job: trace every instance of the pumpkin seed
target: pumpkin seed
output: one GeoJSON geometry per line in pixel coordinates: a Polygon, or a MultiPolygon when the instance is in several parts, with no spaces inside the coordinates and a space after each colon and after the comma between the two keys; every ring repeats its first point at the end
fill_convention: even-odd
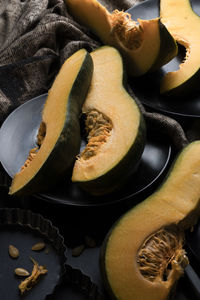
{"type": "Polygon", "coordinates": [[[72,249],[72,256],[76,257],[81,255],[81,254],[85,248],[85,245],[83,244],[80,245],[72,249]]]}
{"type": "Polygon", "coordinates": [[[26,270],[23,268],[16,268],[14,271],[16,275],[20,276],[24,276],[25,278],[25,276],[29,276],[30,273],[26,270]]]}
{"type": "Polygon", "coordinates": [[[88,236],[86,236],[84,237],[85,245],[91,248],[95,247],[96,245],[96,241],[92,238],[88,236]]]}
{"type": "Polygon", "coordinates": [[[38,150],[38,147],[36,147],[30,150],[27,158],[24,164],[21,168],[20,170],[22,171],[23,170],[29,165],[36,155],[38,150]]]}
{"type": "Polygon", "coordinates": [[[40,242],[36,243],[35,245],[33,245],[31,249],[34,251],[39,251],[45,248],[45,246],[46,246],[44,242],[40,242]]]}
{"type": "Polygon", "coordinates": [[[15,246],[11,245],[9,245],[8,252],[9,250],[9,255],[13,258],[18,258],[19,256],[19,251],[15,246]]]}
{"type": "Polygon", "coordinates": [[[111,131],[113,127],[111,120],[106,116],[98,111],[94,110],[93,110],[86,112],[85,127],[85,128],[87,136],[87,140],[88,142],[86,146],[77,158],[80,160],[83,159],[83,160],[87,160],[94,156],[98,153],[99,149],[104,142],[105,144],[107,140],[111,134],[111,131]]]}
{"type": "Polygon", "coordinates": [[[168,279],[165,278],[169,276],[170,272],[169,266],[173,266],[175,264],[181,269],[183,265],[184,267],[188,264],[188,260],[185,254],[185,250],[182,247],[184,240],[182,232],[174,229],[170,230],[171,229],[162,228],[156,232],[151,235],[143,244],[138,253],[139,264],[139,268],[141,275],[151,282],[155,281],[159,278],[164,281],[168,279]]]}

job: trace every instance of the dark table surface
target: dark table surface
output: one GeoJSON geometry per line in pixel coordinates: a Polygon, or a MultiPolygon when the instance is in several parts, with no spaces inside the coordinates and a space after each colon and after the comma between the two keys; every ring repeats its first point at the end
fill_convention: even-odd
{"type": "MultiPolygon", "coordinates": [[[[102,293],[105,299],[109,299],[107,295],[105,294],[101,278],[99,267],[99,255],[102,241],[109,229],[115,221],[124,211],[122,208],[117,208],[113,211],[101,209],[92,209],[81,207],[82,208],[72,207],[63,207],[32,197],[21,199],[8,196],[8,191],[5,187],[0,190],[0,207],[18,207],[24,209],[28,209],[33,212],[41,214],[52,221],[54,225],[58,227],[60,232],[63,236],[66,244],[69,249],[68,254],[68,264],[75,268],[80,269],[84,274],[88,275],[97,286],[102,293]],[[97,245],[93,248],[86,248],[80,256],[76,257],[72,257],[72,248],[83,243],[85,236],[89,236],[95,239],[97,245]]],[[[57,292],[53,299],[65,300],[67,296],[71,300],[85,300],[90,298],[82,293],[78,288],[68,285],[63,285],[57,292]]],[[[175,298],[177,300],[185,300],[198,299],[195,294],[187,278],[184,275],[178,283],[175,298]]],[[[193,255],[190,259],[198,273],[199,269],[198,264],[194,258],[193,255]]]]}
{"type": "MultiPolygon", "coordinates": [[[[102,242],[110,228],[113,224],[123,213],[129,209],[129,206],[116,205],[108,207],[70,206],[65,206],[46,201],[33,196],[31,197],[19,198],[8,196],[8,187],[0,187],[0,208],[7,207],[13,208],[14,207],[30,210],[35,213],[39,213],[44,217],[51,220],[55,227],[56,225],[65,239],[65,243],[69,249],[68,254],[68,264],[74,268],[78,268],[86,275],[98,286],[99,290],[103,295],[104,299],[109,299],[104,290],[99,267],[99,255],[102,242]],[[92,248],[86,247],[82,254],[77,257],[72,257],[72,249],[84,243],[85,236],[88,236],[92,238],[96,241],[96,246],[92,248]]],[[[76,287],[64,284],[57,292],[53,299],[63,300],[67,298],[71,300],[82,300],[91,299],[85,295],[76,287]]],[[[192,287],[186,276],[183,276],[178,283],[175,298],[177,300],[185,300],[198,299],[194,292],[192,287]]],[[[198,261],[198,252],[192,251],[199,247],[196,242],[197,236],[189,236],[189,243],[187,246],[189,258],[192,266],[199,275],[200,273],[200,261],[198,261]]],[[[186,119],[188,120],[178,120],[186,131],[190,129],[192,124],[197,120],[186,119]]],[[[144,199],[155,190],[160,182],[157,182],[157,185],[155,185],[138,199],[139,202],[144,199]]],[[[172,147],[172,155],[170,163],[177,154],[177,150],[172,147]]]]}

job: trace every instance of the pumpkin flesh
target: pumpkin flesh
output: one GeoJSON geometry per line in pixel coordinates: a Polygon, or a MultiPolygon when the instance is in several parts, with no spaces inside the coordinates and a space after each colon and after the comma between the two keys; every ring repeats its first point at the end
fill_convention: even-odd
{"type": "Polygon", "coordinates": [[[161,20],[165,25],[171,34],[177,42],[183,46],[186,50],[186,54],[184,60],[180,65],[178,70],[165,74],[161,82],[161,93],[176,92],[176,90],[181,93],[181,89],[185,91],[184,87],[189,88],[190,82],[192,88],[192,79],[198,73],[200,66],[200,56],[199,58],[200,46],[199,36],[200,28],[200,17],[193,11],[189,0],[160,0],[160,12],[161,20]]]}
{"type": "Polygon", "coordinates": [[[113,42],[110,43],[117,48],[122,54],[126,62],[127,71],[131,75],[135,76],[139,76],[144,74],[151,69],[156,60],[159,55],[160,47],[160,32],[159,19],[148,20],[144,20],[138,19],[139,26],[135,22],[131,20],[130,15],[127,23],[127,15],[122,12],[112,14],[112,28],[113,42]]]}
{"type": "MultiPolygon", "coordinates": [[[[123,86],[123,79],[124,73],[122,60],[118,51],[111,47],[105,46],[91,53],[94,66],[94,71],[93,76],[86,100],[83,105],[82,112],[89,116],[88,124],[92,124],[89,133],[88,144],[83,152],[79,156],[74,166],[72,177],[72,181],[78,182],[90,192],[96,194],[106,193],[116,187],[117,183],[112,180],[116,175],[120,182],[121,173],[113,171],[115,167],[120,168],[121,163],[126,155],[129,156],[129,164],[130,166],[132,155],[127,153],[131,150],[133,154],[132,147],[137,148],[137,153],[132,161],[132,166],[134,171],[134,165],[138,163],[144,148],[145,131],[143,127],[143,119],[140,111],[134,100],[129,95],[123,86]],[[138,140],[140,135],[141,141],[138,140]]],[[[130,171],[128,165],[124,178],[130,171]]]]}
{"type": "Polygon", "coordinates": [[[96,0],[65,0],[70,13],[77,21],[91,29],[100,39],[104,44],[116,47],[120,52],[125,62],[129,74],[133,76],[139,76],[144,74],[147,72],[158,68],[172,59],[177,54],[177,47],[175,42],[164,26],[160,22],[159,18],[148,20],[142,20],[138,19],[137,22],[131,19],[131,14],[116,10],[111,13],[96,0]],[[165,43],[165,47],[161,47],[164,39],[165,43]]]}
{"type": "Polygon", "coordinates": [[[42,121],[38,133],[38,148],[31,150],[27,160],[22,168],[14,177],[9,192],[10,194],[21,193],[33,193],[37,191],[42,190],[49,186],[64,174],[71,165],[74,160],[79,150],[80,144],[79,114],[89,86],[92,74],[92,62],[90,57],[86,50],[82,49],[73,54],[63,65],[54,81],[53,85],[49,91],[42,114],[42,121]],[[80,94],[77,99],[77,93],[78,87],[80,94]],[[73,133],[75,137],[71,137],[73,133]]]}
{"type": "Polygon", "coordinates": [[[148,198],[130,210],[116,223],[108,234],[102,247],[101,268],[103,277],[107,288],[110,293],[115,299],[126,300],[141,300],[145,299],[160,300],[168,299],[171,290],[176,282],[183,273],[184,269],[188,262],[185,252],[182,248],[184,241],[184,230],[195,224],[199,215],[200,195],[200,161],[199,157],[200,143],[198,140],[186,147],[179,156],[169,174],[166,180],[158,190],[148,198]]]}

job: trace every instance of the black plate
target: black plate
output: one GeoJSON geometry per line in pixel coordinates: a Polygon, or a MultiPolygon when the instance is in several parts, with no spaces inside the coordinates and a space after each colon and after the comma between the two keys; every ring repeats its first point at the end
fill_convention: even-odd
{"type": "MultiPolygon", "coordinates": [[[[135,79],[131,79],[130,85],[132,86],[134,92],[143,104],[149,107],[162,112],[167,113],[173,116],[177,115],[187,117],[200,117],[200,93],[198,92],[184,98],[184,97],[166,97],[160,95],[159,90],[160,84],[160,80],[165,73],[171,71],[178,69],[178,67],[184,55],[180,54],[179,55],[163,67],[157,72],[142,76],[141,78],[135,79]]],[[[129,12],[134,20],[137,20],[137,18],[146,19],[151,19],[159,16],[159,0],[147,0],[129,9],[127,12],[129,12]]],[[[200,16],[200,0],[192,0],[190,1],[194,11],[200,16]]]]}
{"type": "MultiPolygon", "coordinates": [[[[155,132],[150,132],[147,138],[147,142],[137,173],[131,179],[123,189],[116,193],[108,196],[100,197],[94,197],[83,191],[74,183],[62,184],[50,192],[48,193],[36,195],[37,197],[56,203],[79,206],[99,206],[114,203],[136,197],[139,193],[143,192],[155,184],[163,173],[168,164],[171,152],[171,147],[166,137],[155,132]]],[[[22,105],[9,115],[3,124],[0,131],[0,160],[7,173],[12,177],[17,172],[18,172],[26,159],[30,149],[36,146],[36,138],[39,125],[41,121],[41,113],[47,94],[45,94],[31,100],[22,105]]]]}

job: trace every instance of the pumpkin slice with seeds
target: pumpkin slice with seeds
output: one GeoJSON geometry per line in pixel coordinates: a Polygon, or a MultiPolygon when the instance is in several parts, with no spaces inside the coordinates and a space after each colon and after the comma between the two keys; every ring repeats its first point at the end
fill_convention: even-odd
{"type": "Polygon", "coordinates": [[[72,181],[77,182],[90,193],[96,195],[100,195],[109,193],[119,188],[136,169],[142,155],[145,143],[145,126],[143,117],[135,101],[127,92],[123,85],[124,75],[123,65],[121,57],[119,53],[115,48],[108,46],[104,46],[90,54],[93,60],[94,68],[93,76],[87,97],[82,109],[82,112],[86,115],[86,119],[85,123],[87,136],[87,144],[85,148],[79,155],[73,168],[72,181]]]}
{"type": "Polygon", "coordinates": [[[80,128],[79,117],[83,103],[87,94],[91,79],[93,70],[93,64],[90,55],[85,49],[81,49],[68,58],[64,63],[56,77],[50,90],[42,112],[42,119],[37,136],[37,146],[29,152],[28,157],[19,171],[14,177],[9,192],[12,195],[27,195],[45,191],[53,186],[69,172],[70,174],[76,157],[79,151],[81,139],[80,134],[80,128]]]}
{"type": "Polygon", "coordinates": [[[194,225],[200,215],[200,141],[196,141],[186,146],[180,153],[171,168],[171,170],[159,189],[142,202],[132,208],[119,219],[113,226],[104,241],[101,251],[101,271],[105,286],[110,294],[112,299],[125,300],[164,300],[171,299],[171,293],[173,293],[178,279],[184,274],[184,270],[188,263],[188,259],[184,247],[184,231],[194,225]]]}
{"type": "Polygon", "coordinates": [[[175,41],[166,28],[162,23],[161,24],[159,17],[151,20],[143,20],[139,19],[136,21],[132,20],[130,14],[123,11],[116,10],[111,13],[107,11],[107,9],[96,0],[66,0],[67,8],[71,14],[77,21],[86,26],[98,36],[104,44],[116,47],[120,52],[124,59],[129,74],[133,76],[139,76],[159,68],[171,60],[177,53],[177,46],[175,41]]]}

